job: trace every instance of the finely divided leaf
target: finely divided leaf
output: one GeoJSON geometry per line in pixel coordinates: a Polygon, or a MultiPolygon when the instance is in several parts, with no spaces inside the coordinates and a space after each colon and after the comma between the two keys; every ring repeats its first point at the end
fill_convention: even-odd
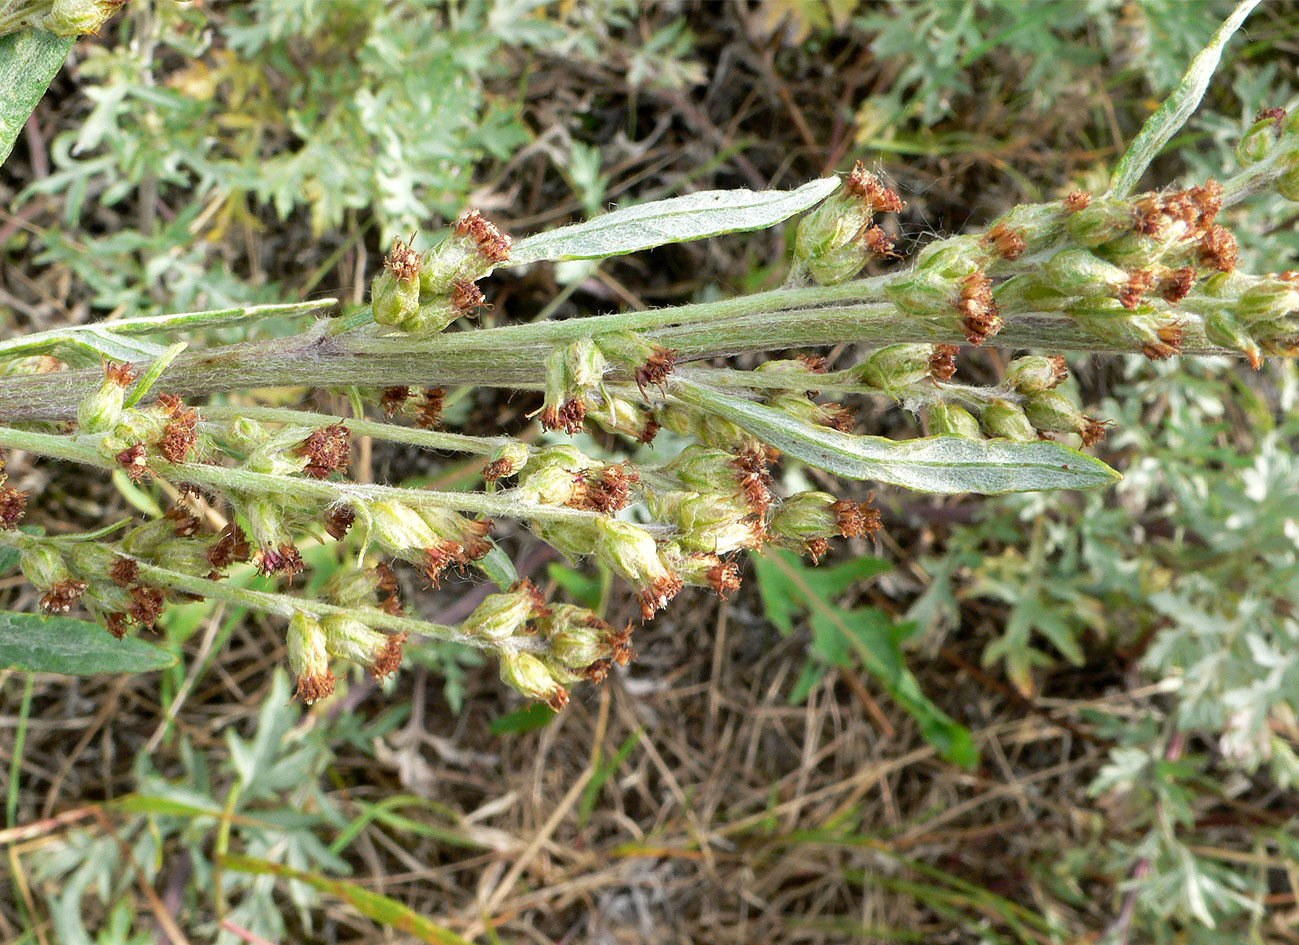
{"type": "Polygon", "coordinates": [[[1102,462],[1051,440],[1025,443],[1001,439],[984,441],[953,437],[932,437],[901,441],[880,437],[851,435],[801,422],[778,410],[680,380],[673,387],[681,397],[732,422],[793,457],[845,478],[873,480],[925,492],[948,494],[965,493],[993,494],[1061,489],[1087,489],[1112,484],[1121,476],[1102,462]]]}
{"type": "Polygon", "coordinates": [[[627,254],[667,244],[691,241],[728,233],[768,228],[819,203],[839,187],[838,177],[815,180],[791,191],[769,191],[755,192],[745,189],[700,192],[617,210],[582,223],[553,230],[520,240],[512,249],[507,267],[545,260],[590,259],[627,254]]]}
{"type": "Polygon", "coordinates": [[[136,638],[115,639],[101,626],[83,620],[58,616],[44,616],[12,612],[0,612],[0,669],[75,675],[148,672],[166,668],[177,663],[176,657],[165,649],[136,638]]]}
{"type": "Polygon", "coordinates": [[[0,37],[0,165],[7,159],[24,125],[62,65],[74,41],[74,37],[62,37],[40,30],[25,30],[0,37]]]}
{"type": "Polygon", "coordinates": [[[1108,196],[1123,198],[1133,191],[1152,160],[1185,123],[1198,106],[1218,65],[1225,45],[1260,0],[1243,0],[1217,31],[1209,45],[1196,56],[1179,84],[1161,106],[1145,123],[1114,170],[1108,196]]]}

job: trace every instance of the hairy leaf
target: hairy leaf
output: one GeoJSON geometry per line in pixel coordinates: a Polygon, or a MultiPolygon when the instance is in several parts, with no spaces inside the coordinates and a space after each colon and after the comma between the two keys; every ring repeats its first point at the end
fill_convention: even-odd
{"type": "Polygon", "coordinates": [[[62,65],[74,41],[74,37],[60,37],[42,30],[26,30],[0,37],[0,165],[7,159],[24,125],[62,65]]]}
{"type": "Polygon", "coordinates": [[[176,657],[165,649],[136,638],[114,639],[102,626],[82,620],[58,616],[45,616],[12,612],[0,612],[0,668],[71,675],[148,672],[166,668],[177,663],[176,657]]]}
{"type": "Polygon", "coordinates": [[[1114,170],[1108,196],[1123,198],[1133,191],[1147,168],[1163,147],[1184,124],[1198,106],[1218,65],[1225,45],[1260,0],[1242,0],[1216,33],[1210,44],[1196,56],[1179,84],[1161,106],[1145,123],[1114,170]]]}
{"type": "Polygon", "coordinates": [[[819,203],[840,186],[838,178],[830,177],[812,181],[792,191],[769,191],[755,192],[745,189],[700,192],[625,208],[576,224],[528,237],[515,245],[506,265],[513,266],[545,260],[590,259],[626,254],[667,244],[685,242],[728,233],[768,228],[819,203]]]}
{"type": "Polygon", "coordinates": [[[947,494],[966,493],[993,494],[1061,489],[1084,489],[1108,485],[1122,477],[1101,461],[1058,443],[1046,441],[1024,443],[1001,439],[985,441],[953,437],[929,437],[898,442],[882,437],[850,435],[799,421],[784,412],[680,380],[673,389],[685,399],[730,421],[786,453],[819,468],[847,478],[872,480],[926,492],[947,494]]]}

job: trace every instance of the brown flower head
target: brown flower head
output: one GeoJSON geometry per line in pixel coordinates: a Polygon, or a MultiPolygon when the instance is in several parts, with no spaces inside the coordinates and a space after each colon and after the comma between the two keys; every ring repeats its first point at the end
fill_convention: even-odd
{"type": "Polygon", "coordinates": [[[392,248],[384,260],[384,268],[398,280],[407,283],[418,277],[424,254],[416,253],[409,242],[404,242],[399,238],[395,238],[392,248]]]}
{"type": "Polygon", "coordinates": [[[314,431],[297,447],[296,452],[307,458],[308,462],[304,470],[305,474],[313,478],[322,479],[327,478],[333,471],[346,469],[350,460],[350,447],[349,432],[344,424],[336,423],[314,431]]]}
{"type": "Polygon", "coordinates": [[[137,582],[139,575],[139,565],[134,559],[118,556],[115,560],[110,570],[110,578],[121,587],[128,587],[137,582]]]}
{"type": "Polygon", "coordinates": [[[1140,305],[1145,293],[1153,287],[1155,279],[1152,271],[1147,269],[1139,269],[1129,273],[1129,279],[1119,290],[1119,300],[1124,307],[1130,310],[1135,310],[1140,305]]]}
{"type": "Polygon", "coordinates": [[[476,284],[467,280],[458,280],[452,284],[451,305],[463,315],[472,317],[475,312],[486,304],[483,294],[476,284]]]}
{"type": "Polygon", "coordinates": [[[424,399],[416,418],[416,424],[423,429],[433,429],[440,426],[447,390],[441,387],[425,389],[424,399]]]}
{"type": "Polygon", "coordinates": [[[1235,270],[1238,259],[1238,250],[1236,240],[1232,233],[1222,226],[1216,224],[1209,227],[1200,241],[1200,260],[1207,267],[1229,273],[1235,270]]]}
{"type": "Polygon", "coordinates": [[[254,562],[257,569],[262,575],[282,574],[292,578],[306,568],[297,548],[291,542],[285,542],[280,545],[278,549],[267,547],[260,549],[254,556],[254,562]]]}
{"type": "Polygon", "coordinates": [[[408,637],[406,631],[389,635],[383,646],[376,654],[369,670],[374,679],[382,681],[398,672],[403,656],[403,645],[408,637]]]}
{"type": "Polygon", "coordinates": [[[1257,112],[1254,118],[1254,124],[1266,120],[1271,120],[1274,125],[1273,131],[1276,138],[1279,139],[1284,129],[1284,122],[1287,115],[1286,109],[1282,107],[1270,107],[1261,109],[1257,112]]]}
{"type": "Polygon", "coordinates": [[[10,486],[0,487],[0,529],[9,530],[16,528],[18,523],[24,516],[29,493],[10,486]]]}
{"type": "Polygon", "coordinates": [[[335,539],[340,540],[345,536],[354,523],[356,515],[354,509],[348,505],[340,505],[328,510],[324,519],[324,523],[327,533],[335,539]]]}
{"type": "Polygon", "coordinates": [[[675,364],[676,352],[665,348],[659,348],[644,364],[636,369],[635,378],[642,397],[646,398],[646,386],[650,384],[656,385],[662,393],[666,394],[665,380],[673,371],[675,364]]]}
{"type": "Polygon", "coordinates": [[[1183,324],[1179,322],[1172,322],[1160,326],[1156,332],[1158,341],[1147,341],[1143,346],[1143,353],[1152,360],[1163,360],[1179,353],[1183,342],[1184,334],[1183,324]]]}
{"type": "Polygon", "coordinates": [[[152,629],[161,613],[165,603],[165,592],[160,588],[149,585],[137,585],[129,590],[132,602],[128,612],[130,617],[143,627],[152,629]]]}
{"type": "Polygon", "coordinates": [[[1176,304],[1188,296],[1196,282],[1196,274],[1194,268],[1189,266],[1169,271],[1158,282],[1158,291],[1161,297],[1170,303],[1176,304]]]}
{"type": "Polygon", "coordinates": [[[214,544],[209,548],[207,558],[214,571],[221,571],[236,562],[242,562],[250,560],[252,552],[251,547],[243,530],[235,522],[229,522],[223,528],[214,544]]]}
{"type": "Polygon", "coordinates": [[[472,209],[462,214],[454,224],[453,231],[457,236],[468,238],[475,243],[480,256],[489,263],[496,264],[504,262],[508,259],[511,245],[510,237],[504,235],[492,224],[483,218],[479,211],[472,209]]]}
{"type": "Polygon", "coordinates": [[[1002,322],[991,291],[991,281],[982,271],[976,271],[961,279],[961,290],[957,306],[967,340],[974,345],[979,345],[989,337],[996,334],[1002,327],[1002,322]]]}
{"type": "Polygon", "coordinates": [[[40,600],[39,605],[42,611],[48,614],[65,614],[80,601],[81,597],[88,585],[86,581],[72,580],[68,579],[55,583],[40,600]]]}
{"type": "Polygon", "coordinates": [[[849,194],[862,200],[873,213],[886,212],[900,212],[905,205],[896,193],[882,184],[880,180],[866,169],[864,164],[859,161],[845,183],[845,189],[849,194]]]}
{"type": "Polygon", "coordinates": [[[1025,230],[1008,227],[1003,223],[998,223],[982,236],[982,242],[987,246],[998,256],[1006,260],[1013,260],[1022,255],[1026,248],[1025,230]]]}
{"type": "Polygon", "coordinates": [[[858,503],[848,500],[839,500],[831,505],[830,510],[836,517],[839,534],[844,537],[856,537],[863,534],[872,535],[882,527],[880,511],[871,505],[873,494],[865,503],[858,503]]]}
{"type": "Polygon", "coordinates": [[[959,346],[952,344],[938,344],[934,347],[929,359],[930,376],[937,381],[945,382],[950,380],[956,372],[956,356],[959,351],[959,346]]]}
{"type": "Polygon", "coordinates": [[[148,474],[146,452],[144,445],[138,443],[119,452],[116,456],[116,460],[123,468],[133,482],[140,483],[148,474]]]}
{"type": "Polygon", "coordinates": [[[875,224],[861,232],[858,238],[865,249],[872,254],[881,258],[901,258],[901,254],[895,251],[895,241],[893,237],[886,234],[884,230],[875,224]]]}
{"type": "Polygon", "coordinates": [[[103,368],[106,380],[111,382],[124,389],[130,386],[138,376],[136,371],[130,363],[122,362],[113,362],[103,361],[103,368]]]}
{"type": "Polygon", "coordinates": [[[709,585],[721,598],[726,599],[741,587],[741,581],[739,568],[736,563],[727,561],[720,561],[708,569],[706,576],[709,585]]]}
{"type": "Polygon", "coordinates": [[[177,407],[171,413],[172,418],[164,428],[159,444],[159,450],[167,461],[173,463],[185,463],[188,454],[197,444],[198,411],[181,406],[177,407]]]}
{"type": "Polygon", "coordinates": [[[1069,213],[1075,213],[1087,207],[1091,201],[1091,194],[1085,191],[1079,190],[1074,190],[1065,197],[1063,203],[1064,210],[1069,213]]]}

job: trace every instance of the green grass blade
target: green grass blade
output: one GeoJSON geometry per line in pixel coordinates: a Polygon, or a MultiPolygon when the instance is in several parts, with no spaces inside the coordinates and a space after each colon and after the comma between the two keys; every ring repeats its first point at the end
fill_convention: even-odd
{"type": "Polygon", "coordinates": [[[26,122],[62,65],[74,41],[74,37],[62,37],[40,30],[26,30],[0,37],[0,165],[6,160],[26,122]]]}
{"type": "Polygon", "coordinates": [[[279,864],[240,855],[222,855],[219,860],[223,869],[245,873],[274,876],[299,881],[321,892],[346,902],[364,916],[384,926],[407,934],[432,945],[472,945],[468,940],[420,915],[394,899],[371,891],[355,884],[327,878],[315,873],[295,869],[279,864]]]}

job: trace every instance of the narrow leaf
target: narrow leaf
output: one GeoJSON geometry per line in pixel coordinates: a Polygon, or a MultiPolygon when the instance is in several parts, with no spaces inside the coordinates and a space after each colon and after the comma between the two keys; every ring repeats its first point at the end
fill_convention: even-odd
{"type": "Polygon", "coordinates": [[[680,397],[732,422],[778,449],[807,463],[846,478],[872,480],[926,492],[947,494],[968,493],[991,494],[1062,489],[1083,489],[1109,485],[1122,477],[1101,461],[1052,441],[1023,443],[1002,439],[984,441],[953,437],[934,437],[897,441],[881,437],[848,435],[831,429],[807,424],[773,408],[737,398],[689,382],[677,381],[673,389],[680,397]]]}
{"type": "Polygon", "coordinates": [[[1196,56],[1179,84],[1161,106],[1145,123],[1114,170],[1108,196],[1124,198],[1133,191],[1147,168],[1164,146],[1185,123],[1198,106],[1218,65],[1225,45],[1260,0],[1243,0],[1217,31],[1209,45],[1196,56]]]}
{"type": "Polygon", "coordinates": [[[224,855],[219,858],[222,868],[237,872],[275,876],[299,881],[321,892],[335,897],[347,903],[364,916],[384,926],[407,934],[433,945],[472,945],[468,940],[446,928],[438,925],[394,899],[371,891],[355,884],[327,878],[315,873],[296,869],[280,864],[241,855],[224,855]]]}
{"type": "Polygon", "coordinates": [[[78,675],[149,672],[171,667],[178,659],[165,649],[136,638],[115,639],[101,626],[83,620],[58,616],[44,616],[11,612],[0,612],[0,669],[78,675]]]}
{"type": "Polygon", "coordinates": [[[0,37],[0,165],[6,160],[27,120],[61,67],[74,41],[74,37],[62,37],[40,30],[26,30],[0,37]]]}
{"type": "Polygon", "coordinates": [[[167,348],[164,353],[154,360],[141,376],[134,386],[124,402],[124,406],[128,408],[135,406],[148,392],[153,385],[177,356],[188,347],[188,343],[184,341],[178,341],[167,348]]]}
{"type": "Polygon", "coordinates": [[[812,181],[792,191],[752,191],[745,189],[699,192],[617,210],[576,225],[559,228],[520,240],[512,249],[507,267],[545,260],[591,259],[626,254],[666,244],[685,242],[728,233],[768,228],[819,203],[839,187],[839,178],[831,177],[812,181]]]}
{"type": "Polygon", "coordinates": [[[490,580],[503,590],[507,590],[520,579],[512,561],[505,552],[492,541],[492,547],[488,554],[474,561],[474,566],[490,580]]]}

